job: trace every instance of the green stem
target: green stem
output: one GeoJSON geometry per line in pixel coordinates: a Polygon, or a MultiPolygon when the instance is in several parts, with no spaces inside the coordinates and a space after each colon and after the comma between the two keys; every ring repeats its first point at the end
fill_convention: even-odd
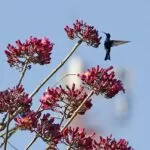
{"type": "Polygon", "coordinates": [[[46,82],[60,69],[66,62],[71,56],[79,46],[82,42],[82,40],[79,40],[74,46],[71,50],[70,52],[60,64],[46,77],[37,87],[30,95],[31,98],[35,95],[46,82]]]}

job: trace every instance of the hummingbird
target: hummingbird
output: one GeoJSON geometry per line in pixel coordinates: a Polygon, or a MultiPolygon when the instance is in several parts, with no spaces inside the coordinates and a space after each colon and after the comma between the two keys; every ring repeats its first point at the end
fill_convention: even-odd
{"type": "Polygon", "coordinates": [[[117,40],[113,40],[109,39],[111,38],[111,35],[108,33],[103,32],[106,36],[106,38],[104,42],[104,47],[106,51],[106,54],[104,60],[110,60],[110,55],[111,47],[116,46],[130,42],[130,41],[117,40]]]}

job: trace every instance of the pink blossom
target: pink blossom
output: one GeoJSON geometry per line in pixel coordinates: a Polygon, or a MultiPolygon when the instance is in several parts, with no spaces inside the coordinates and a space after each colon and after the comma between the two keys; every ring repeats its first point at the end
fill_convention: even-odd
{"type": "Polygon", "coordinates": [[[10,44],[7,46],[7,50],[5,50],[6,55],[8,59],[7,61],[11,67],[17,67],[15,68],[19,69],[17,68],[22,69],[22,68],[27,61],[28,65],[29,68],[29,64],[33,63],[34,64],[41,64],[39,65],[49,64],[51,59],[50,55],[54,44],[50,42],[48,38],[38,39],[40,38],[32,37],[31,35],[30,39],[26,40],[26,42],[22,43],[20,40],[16,41],[16,46],[14,46],[10,44]]]}
{"type": "Polygon", "coordinates": [[[76,38],[78,38],[87,43],[87,45],[92,46],[96,48],[100,45],[100,41],[102,37],[99,37],[98,32],[94,27],[94,26],[87,25],[87,24],[82,21],[75,20],[77,21],[73,24],[73,28],[72,28],[68,26],[67,25],[64,29],[66,32],[68,37],[72,40],[76,38]]]}
{"type": "MultiPolygon", "coordinates": [[[[56,112],[60,112],[60,113],[65,115],[66,118],[69,118],[72,114],[79,106],[87,96],[87,93],[85,92],[83,87],[80,87],[78,90],[75,86],[75,84],[73,84],[72,87],[66,86],[66,88],[63,88],[62,86],[54,88],[48,88],[43,94],[40,100],[43,109],[48,109],[52,110],[56,112]],[[64,114],[64,109],[66,109],[65,112],[64,114]]],[[[89,109],[90,109],[92,105],[91,103],[91,99],[89,99],[84,105],[78,113],[82,115],[89,109]]]]}
{"type": "Polygon", "coordinates": [[[92,90],[94,90],[97,95],[100,94],[104,95],[106,98],[110,98],[114,97],[117,93],[121,91],[125,92],[121,81],[116,79],[114,71],[112,71],[113,67],[112,66],[106,69],[101,68],[98,66],[87,70],[87,71],[81,74],[78,74],[78,75],[81,79],[82,80],[84,85],[88,88],[92,90]]]}
{"type": "Polygon", "coordinates": [[[10,88],[4,91],[1,91],[0,94],[0,112],[8,112],[12,114],[13,113],[19,109],[20,108],[22,109],[22,113],[24,110],[24,112],[29,110],[31,106],[32,102],[32,100],[33,99],[29,98],[28,94],[24,92],[24,90],[23,86],[17,86],[12,89],[10,89],[10,88]]]}

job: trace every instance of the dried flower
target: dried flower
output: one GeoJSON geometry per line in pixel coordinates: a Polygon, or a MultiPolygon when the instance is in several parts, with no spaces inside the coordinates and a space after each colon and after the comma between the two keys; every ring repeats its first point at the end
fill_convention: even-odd
{"type": "Polygon", "coordinates": [[[37,63],[41,65],[48,64],[50,63],[50,57],[52,49],[54,44],[50,42],[48,38],[39,39],[31,36],[29,40],[26,40],[26,42],[22,44],[20,40],[16,41],[16,47],[10,44],[7,46],[7,50],[5,50],[6,55],[8,59],[7,61],[11,67],[16,67],[18,69],[22,69],[26,62],[27,63],[29,68],[31,66],[28,64],[34,63],[32,64],[37,64],[37,63]]]}
{"type": "Polygon", "coordinates": [[[114,68],[112,66],[106,69],[100,68],[99,66],[88,69],[85,73],[81,74],[78,74],[78,75],[81,79],[82,80],[84,85],[89,86],[87,87],[91,90],[94,90],[97,95],[100,94],[105,94],[103,95],[107,98],[111,98],[114,97],[117,93],[121,91],[125,92],[124,88],[123,87],[122,82],[119,80],[115,79],[115,73],[112,71],[110,71],[114,68]]]}
{"type": "Polygon", "coordinates": [[[87,43],[87,44],[96,48],[100,45],[100,41],[102,37],[99,37],[98,32],[95,28],[94,30],[94,26],[87,25],[86,23],[83,23],[83,21],[81,21],[75,20],[77,21],[73,24],[73,28],[71,28],[68,26],[67,25],[64,29],[66,32],[69,38],[72,40],[76,38],[78,38],[87,43]]]}
{"type": "Polygon", "coordinates": [[[12,114],[20,108],[21,108],[22,111],[20,112],[25,112],[29,110],[32,103],[32,99],[30,98],[29,98],[28,94],[24,92],[24,88],[21,86],[17,86],[12,89],[10,89],[10,88],[4,91],[1,91],[0,94],[0,112],[10,112],[8,113],[12,114]]]}

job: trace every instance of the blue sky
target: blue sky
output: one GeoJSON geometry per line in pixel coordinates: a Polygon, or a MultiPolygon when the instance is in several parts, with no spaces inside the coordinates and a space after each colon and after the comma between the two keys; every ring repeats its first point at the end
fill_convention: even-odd
{"type": "MultiPolygon", "coordinates": [[[[107,67],[111,65],[117,68],[119,67],[129,69],[133,75],[132,80],[133,84],[132,88],[133,94],[133,98],[132,117],[130,123],[124,127],[113,127],[108,129],[110,135],[112,132],[114,136],[118,138],[123,137],[130,141],[135,149],[149,149],[150,119],[149,115],[150,111],[149,89],[150,79],[149,80],[150,72],[149,68],[150,62],[149,58],[150,54],[149,38],[150,30],[150,2],[147,0],[128,0],[124,1],[116,0],[112,1],[104,0],[95,0],[91,1],[79,0],[74,1],[66,0],[56,1],[43,0],[45,1],[30,0],[22,1],[16,0],[10,1],[6,0],[0,2],[0,66],[1,70],[0,77],[1,82],[0,89],[1,90],[14,86],[18,81],[18,72],[8,66],[4,52],[8,43],[14,43],[18,39],[23,41],[31,36],[43,37],[47,37],[55,44],[52,56],[52,62],[50,65],[42,67],[37,65],[32,70],[28,72],[23,82],[27,91],[31,92],[36,86],[48,73],[55,66],[65,57],[69,50],[75,43],[75,41],[70,41],[64,32],[65,25],[71,25],[77,19],[81,19],[85,21],[90,25],[94,25],[101,35],[105,38],[101,31],[110,32],[112,36],[112,38],[132,41],[131,43],[113,48],[111,55],[112,59],[110,62],[105,62],[104,59],[105,52],[102,45],[97,49],[88,47],[84,44],[79,48],[75,55],[79,55],[87,63],[89,67],[99,64],[103,67],[107,67]]],[[[43,90],[55,80],[55,78],[44,86],[43,90]]],[[[18,140],[17,137],[13,142],[17,144],[18,140]]],[[[105,102],[106,107],[109,109],[108,102],[105,102]]],[[[39,98],[37,95],[35,98],[39,98]]],[[[105,122],[104,118],[103,122],[105,122]]]]}

